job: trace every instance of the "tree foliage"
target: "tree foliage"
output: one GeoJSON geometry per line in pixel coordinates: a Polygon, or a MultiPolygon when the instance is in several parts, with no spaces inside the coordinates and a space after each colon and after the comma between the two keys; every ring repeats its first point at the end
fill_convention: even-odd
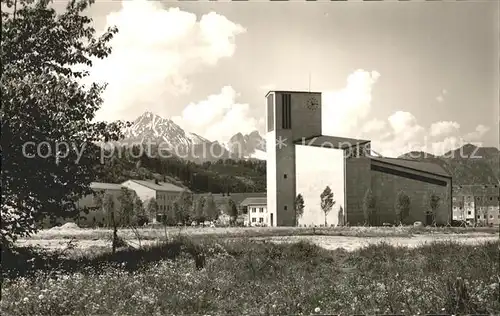
{"type": "MultiPolygon", "coordinates": [[[[441,197],[438,195],[433,191],[427,193],[425,198],[424,199],[424,208],[426,212],[431,214],[432,218],[432,224],[435,224],[435,220],[436,214],[441,202],[441,197]]],[[[461,207],[462,211],[463,207],[461,207]]]]}
{"type": "Polygon", "coordinates": [[[134,196],[133,192],[128,189],[122,187],[118,200],[120,203],[120,210],[118,213],[119,216],[118,221],[120,226],[128,226],[132,224],[135,220],[134,211],[134,196]]]}
{"type": "Polygon", "coordinates": [[[304,200],[302,194],[298,194],[295,200],[295,205],[296,225],[297,227],[299,219],[303,216],[305,206],[304,204],[304,200]]]}
{"type": "Polygon", "coordinates": [[[218,211],[212,194],[210,192],[205,198],[204,209],[204,213],[209,221],[214,221],[218,219],[218,211]]]}
{"type": "Polygon", "coordinates": [[[410,198],[405,192],[401,190],[397,194],[395,206],[395,210],[399,223],[402,224],[404,219],[408,217],[410,210],[411,205],[410,202],[410,198]]]}
{"type": "Polygon", "coordinates": [[[363,212],[365,224],[372,225],[373,223],[373,218],[376,205],[376,201],[371,189],[368,189],[365,193],[363,200],[363,212]]]}
{"type": "Polygon", "coordinates": [[[201,196],[195,201],[194,206],[194,214],[193,219],[198,222],[201,223],[202,223],[207,219],[207,215],[205,212],[205,198],[202,196],[201,196]]]}
{"type": "Polygon", "coordinates": [[[108,43],[117,30],[111,27],[97,39],[89,17],[85,16],[84,11],[94,2],[89,0],[69,1],[66,10],[59,14],[49,6],[50,0],[33,1],[18,0],[14,9],[12,1],[2,0],[2,5],[11,9],[2,11],[1,57],[2,63],[1,89],[2,107],[0,111],[1,118],[2,178],[2,241],[12,240],[19,236],[27,236],[38,230],[34,223],[45,217],[49,218],[76,216],[78,212],[75,203],[81,196],[92,193],[88,185],[100,175],[96,167],[100,151],[94,142],[120,139],[123,124],[119,122],[112,123],[94,122],[94,117],[102,102],[101,94],[106,86],[95,83],[85,86],[82,80],[89,75],[81,66],[90,67],[95,59],[107,57],[111,51],[108,43]]]}
{"type": "Polygon", "coordinates": [[[175,202],[176,202],[176,209],[177,207],[176,217],[179,223],[185,224],[189,221],[191,216],[194,203],[193,199],[194,199],[192,192],[191,192],[187,190],[183,190],[179,195],[175,202]]]}
{"type": "Polygon", "coordinates": [[[146,203],[146,212],[150,218],[156,218],[157,217],[159,208],[158,205],[156,198],[150,198],[146,203]]]}
{"type": "Polygon", "coordinates": [[[135,195],[134,199],[133,208],[133,212],[135,217],[135,221],[139,226],[143,226],[145,224],[149,223],[149,218],[146,213],[143,203],[139,196],[135,195]]]}
{"type": "Polygon", "coordinates": [[[162,181],[166,178],[188,188],[193,192],[207,192],[218,193],[237,192],[266,192],[266,161],[261,161],[228,159],[212,162],[197,163],[167,154],[160,156],[155,153],[157,149],[152,146],[151,150],[154,155],[149,155],[147,150],[140,150],[140,145],[133,145],[129,150],[123,151],[125,155],[119,155],[119,150],[109,153],[103,167],[103,176],[98,180],[104,182],[119,183],[131,179],[145,180],[155,178],[162,181]]]}
{"type": "Polygon", "coordinates": [[[327,225],[327,216],[333,207],[336,202],[334,200],[334,195],[329,186],[326,186],[326,187],[320,196],[321,202],[321,208],[325,216],[325,228],[327,225]]]}
{"type": "Polygon", "coordinates": [[[337,226],[344,226],[345,224],[345,218],[344,211],[342,207],[342,206],[339,207],[338,216],[338,222],[337,226]]]}
{"type": "Polygon", "coordinates": [[[226,212],[230,217],[231,224],[233,224],[234,225],[237,219],[238,215],[238,209],[236,204],[233,199],[229,198],[228,198],[225,206],[226,212]]]}

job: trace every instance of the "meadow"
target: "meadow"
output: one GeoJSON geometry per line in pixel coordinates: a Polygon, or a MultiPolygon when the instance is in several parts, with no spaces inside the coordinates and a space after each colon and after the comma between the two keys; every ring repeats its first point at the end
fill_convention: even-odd
{"type": "Polygon", "coordinates": [[[20,248],[14,252],[2,249],[2,290],[1,311],[3,315],[237,315],[384,314],[495,314],[500,310],[499,295],[499,241],[468,245],[452,242],[436,242],[413,248],[398,247],[384,243],[373,244],[353,251],[325,249],[305,241],[278,244],[247,238],[233,238],[176,235],[168,240],[158,240],[153,244],[137,249],[124,247],[114,254],[109,253],[109,247],[84,249],[70,248],[50,253],[40,249],[20,248]]]}

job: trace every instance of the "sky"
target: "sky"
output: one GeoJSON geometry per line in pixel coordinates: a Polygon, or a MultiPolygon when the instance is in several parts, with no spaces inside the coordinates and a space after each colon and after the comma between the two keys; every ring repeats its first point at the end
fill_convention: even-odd
{"type": "MultiPolygon", "coordinates": [[[[499,146],[499,1],[399,3],[237,2],[169,2],[139,0],[115,1],[98,1],[88,11],[99,33],[112,24],[120,30],[111,43],[113,53],[106,59],[95,62],[91,71],[93,81],[108,82],[103,105],[96,118],[107,120],[123,119],[132,121],[147,110],[173,120],[187,131],[197,133],[211,140],[226,141],[237,132],[248,133],[254,130],[265,133],[265,94],[270,90],[309,90],[322,92],[323,116],[323,134],[371,139],[373,150],[387,156],[394,156],[410,150],[420,150],[440,154],[469,142],[485,146],[499,146]]],[[[65,5],[62,1],[55,3],[56,7],[65,5]]]]}

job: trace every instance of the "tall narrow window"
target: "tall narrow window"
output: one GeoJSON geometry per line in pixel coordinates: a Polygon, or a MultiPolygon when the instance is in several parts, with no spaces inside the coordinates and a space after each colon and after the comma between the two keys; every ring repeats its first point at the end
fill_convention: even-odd
{"type": "Polygon", "coordinates": [[[267,97],[267,131],[273,131],[274,129],[274,96],[273,94],[269,94],[267,97]]]}
{"type": "Polygon", "coordinates": [[[291,129],[291,95],[289,94],[283,94],[282,97],[282,128],[285,129],[291,129]]]}

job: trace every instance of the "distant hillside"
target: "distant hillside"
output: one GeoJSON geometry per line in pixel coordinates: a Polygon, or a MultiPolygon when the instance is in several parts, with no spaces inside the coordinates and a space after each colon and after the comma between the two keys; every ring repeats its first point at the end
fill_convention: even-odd
{"type": "Polygon", "coordinates": [[[400,158],[413,159],[420,161],[432,162],[440,165],[452,175],[454,184],[495,184],[499,183],[500,177],[500,149],[493,147],[478,147],[471,144],[467,144],[459,148],[450,151],[441,156],[435,156],[429,153],[421,152],[410,152],[400,156],[400,158]]]}
{"type": "Polygon", "coordinates": [[[111,158],[105,160],[104,164],[96,164],[97,173],[99,177],[96,181],[119,183],[131,179],[157,179],[191,189],[194,192],[202,193],[207,192],[218,193],[235,192],[266,192],[266,162],[259,160],[241,160],[223,159],[213,162],[207,161],[202,164],[176,157],[172,155],[156,156],[148,156],[145,151],[139,156],[140,150],[137,144],[132,148],[122,152],[132,153],[132,155],[119,155],[117,150],[111,158]]]}

